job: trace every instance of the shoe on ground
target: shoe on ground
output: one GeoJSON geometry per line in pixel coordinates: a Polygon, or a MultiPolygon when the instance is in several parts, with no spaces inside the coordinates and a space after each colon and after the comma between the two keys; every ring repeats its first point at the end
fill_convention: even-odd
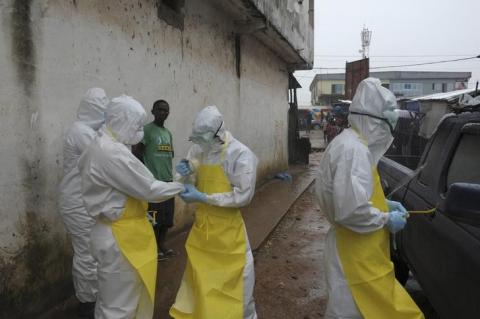
{"type": "Polygon", "coordinates": [[[167,255],[162,252],[159,252],[158,255],[157,260],[160,262],[167,261],[169,259],[167,255]]]}
{"type": "Polygon", "coordinates": [[[172,249],[163,249],[161,250],[163,254],[167,257],[171,257],[176,256],[179,254],[172,249]]]}

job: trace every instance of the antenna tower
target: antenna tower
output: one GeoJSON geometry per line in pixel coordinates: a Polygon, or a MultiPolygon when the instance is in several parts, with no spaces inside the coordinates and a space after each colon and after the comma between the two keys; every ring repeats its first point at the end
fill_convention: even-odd
{"type": "Polygon", "coordinates": [[[361,34],[362,49],[358,51],[362,54],[363,59],[368,58],[369,54],[369,48],[371,41],[372,31],[368,30],[369,29],[364,26],[361,34]]]}

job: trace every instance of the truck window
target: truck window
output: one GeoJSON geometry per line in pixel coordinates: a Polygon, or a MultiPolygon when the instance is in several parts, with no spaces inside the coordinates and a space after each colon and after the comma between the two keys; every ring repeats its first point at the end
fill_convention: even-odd
{"type": "Polygon", "coordinates": [[[440,156],[442,153],[449,134],[450,130],[446,129],[442,129],[437,132],[432,138],[434,139],[431,145],[427,155],[425,159],[426,161],[426,165],[423,170],[420,174],[418,179],[422,184],[427,185],[431,185],[435,181],[439,171],[438,163],[430,158],[430,154],[433,154],[435,156],[440,156]]]}
{"type": "Polygon", "coordinates": [[[394,133],[394,140],[392,144],[385,154],[386,157],[398,163],[411,169],[416,169],[423,153],[428,140],[420,135],[419,134],[420,117],[410,112],[410,118],[401,118],[399,119],[397,128],[394,133]]]}
{"type": "Polygon", "coordinates": [[[475,183],[480,184],[480,142],[480,135],[463,134],[461,138],[454,156],[450,164],[447,176],[447,187],[456,182],[475,183]]]}

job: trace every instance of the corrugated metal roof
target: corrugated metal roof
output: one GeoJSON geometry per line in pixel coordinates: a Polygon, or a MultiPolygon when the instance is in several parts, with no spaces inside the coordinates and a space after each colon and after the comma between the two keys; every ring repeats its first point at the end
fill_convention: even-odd
{"type": "Polygon", "coordinates": [[[424,96],[418,97],[411,99],[411,101],[449,101],[454,99],[465,93],[467,94],[471,93],[475,91],[475,89],[465,89],[463,90],[459,90],[441,93],[438,93],[424,96]]]}

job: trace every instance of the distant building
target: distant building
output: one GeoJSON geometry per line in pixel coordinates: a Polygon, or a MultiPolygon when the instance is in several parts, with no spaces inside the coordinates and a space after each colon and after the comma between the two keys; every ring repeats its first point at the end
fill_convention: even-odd
{"type": "Polygon", "coordinates": [[[402,104],[406,110],[425,114],[425,117],[420,128],[419,135],[427,139],[431,137],[442,117],[451,111],[451,106],[457,103],[461,95],[466,94],[473,94],[476,89],[465,89],[461,90],[445,93],[439,93],[418,97],[404,101],[402,104]]]}
{"type": "MultiPolygon", "coordinates": [[[[471,72],[434,72],[412,71],[387,71],[385,72],[371,72],[369,76],[379,78],[384,86],[389,89],[398,97],[408,98],[437,93],[466,89],[469,80],[471,76],[471,72]]],[[[335,73],[333,74],[317,74],[310,85],[311,97],[311,101],[312,105],[330,105],[340,99],[344,99],[345,89],[345,73],[335,73]]]]}
{"type": "Polygon", "coordinates": [[[448,113],[452,112],[452,106],[456,106],[461,96],[465,94],[476,96],[475,89],[465,89],[442,93],[437,93],[398,101],[401,111],[399,111],[399,121],[394,133],[394,141],[385,156],[399,163],[412,169],[416,169],[427,144],[429,140],[434,133],[440,122],[448,113]]]}

